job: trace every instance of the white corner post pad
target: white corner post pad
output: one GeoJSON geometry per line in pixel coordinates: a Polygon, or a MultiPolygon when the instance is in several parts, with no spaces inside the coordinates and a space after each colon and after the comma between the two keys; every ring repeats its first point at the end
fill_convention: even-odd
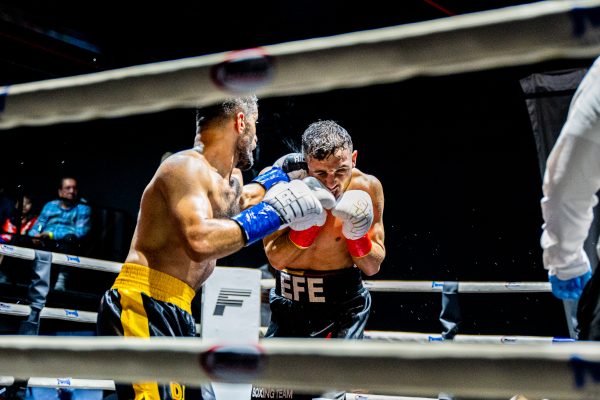
{"type": "MultiPolygon", "coordinates": [[[[261,271],[257,269],[230,267],[217,267],[213,273],[202,287],[201,338],[205,341],[213,341],[217,344],[230,345],[240,345],[257,344],[259,340],[260,318],[261,271]]],[[[252,384],[237,384],[211,383],[216,400],[247,400],[251,398],[252,384]]]]}

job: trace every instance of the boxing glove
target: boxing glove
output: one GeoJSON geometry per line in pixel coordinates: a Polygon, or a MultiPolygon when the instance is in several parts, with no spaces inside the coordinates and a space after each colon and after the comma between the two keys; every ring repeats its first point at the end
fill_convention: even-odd
{"type": "Polygon", "coordinates": [[[372,201],[370,196],[367,192],[360,190],[349,190],[344,193],[332,210],[332,214],[343,222],[342,227],[342,233],[346,239],[347,247],[351,255],[355,257],[361,257],[366,255],[370,252],[372,245],[368,232],[373,222],[374,217],[372,201]]]}
{"type": "Polygon", "coordinates": [[[302,179],[306,177],[308,169],[307,164],[302,153],[290,153],[283,156],[276,161],[270,169],[255,177],[252,181],[253,182],[261,184],[267,191],[274,185],[280,182],[288,182],[293,179],[302,179]]]}
{"type": "Polygon", "coordinates": [[[305,249],[311,246],[318,235],[327,218],[326,210],[331,209],[335,204],[336,200],[332,193],[323,186],[320,181],[313,177],[306,177],[303,180],[312,191],[325,210],[321,214],[312,214],[306,217],[297,219],[289,224],[290,230],[288,234],[290,241],[300,249],[305,249]]]}
{"type": "Polygon", "coordinates": [[[323,206],[306,183],[301,180],[295,180],[276,184],[269,189],[260,203],[243,211],[231,218],[241,226],[247,246],[287,225],[303,218],[308,219],[310,216],[323,213],[323,206]]]}
{"type": "Polygon", "coordinates": [[[308,176],[308,167],[304,157],[303,153],[298,152],[294,153],[290,153],[283,156],[276,161],[273,166],[281,168],[288,176],[290,180],[295,179],[303,179],[308,176]]]}

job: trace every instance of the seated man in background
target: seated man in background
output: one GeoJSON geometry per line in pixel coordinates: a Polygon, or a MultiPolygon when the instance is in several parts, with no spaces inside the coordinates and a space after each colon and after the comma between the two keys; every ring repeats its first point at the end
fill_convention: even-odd
{"type": "Polygon", "coordinates": [[[90,231],[90,225],[91,208],[87,205],[85,200],[79,198],[77,182],[75,178],[67,176],[61,179],[60,185],[58,191],[58,199],[53,200],[45,204],[36,223],[33,228],[29,231],[28,235],[32,237],[52,240],[54,243],[50,242],[52,247],[59,251],[68,252],[72,252],[77,249],[82,240],[90,231]]]}
{"type": "Polygon", "coordinates": [[[65,290],[69,276],[66,267],[51,269],[51,251],[73,254],[78,252],[82,241],[89,232],[91,225],[90,221],[91,209],[78,195],[77,181],[74,177],[66,176],[61,179],[58,191],[58,199],[46,203],[32,229],[28,232],[28,236],[43,240],[38,243],[43,250],[36,250],[27,297],[27,301],[31,308],[31,312],[27,320],[21,324],[20,333],[25,334],[37,334],[39,330],[39,322],[41,310],[45,305],[47,296],[50,288],[54,283],[54,290],[65,290]]]}

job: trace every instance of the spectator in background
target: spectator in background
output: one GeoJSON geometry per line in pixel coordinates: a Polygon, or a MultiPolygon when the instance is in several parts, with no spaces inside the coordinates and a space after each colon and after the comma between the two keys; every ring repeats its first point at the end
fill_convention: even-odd
{"type": "MultiPolygon", "coordinates": [[[[13,205],[12,200],[7,196],[5,192],[5,188],[2,182],[0,182],[0,224],[8,218],[10,218],[11,213],[13,205]]],[[[0,271],[0,283],[6,282],[7,278],[6,274],[2,271],[0,271]]],[[[2,263],[4,258],[4,254],[0,254],[0,266],[2,263]]],[[[3,243],[2,239],[0,237],[0,243],[3,243]]],[[[1,235],[4,232],[0,232],[1,235]]],[[[0,230],[2,227],[0,225],[0,230]]]]}
{"type": "Polygon", "coordinates": [[[36,223],[33,228],[29,231],[28,235],[32,237],[52,240],[56,242],[55,247],[58,251],[71,252],[75,251],[81,242],[90,230],[90,222],[91,210],[84,199],[80,199],[78,195],[77,179],[67,176],[61,179],[60,186],[58,190],[58,199],[49,202],[45,204],[36,223]]]}
{"type": "MultiPolygon", "coordinates": [[[[27,235],[36,222],[38,217],[32,211],[32,203],[30,197],[24,194],[23,199],[23,204],[20,219],[20,235],[27,235]]],[[[0,236],[0,243],[9,243],[13,241],[13,236],[17,231],[17,226],[19,225],[18,218],[19,218],[18,214],[20,206],[19,200],[17,201],[14,207],[14,211],[12,216],[6,218],[2,224],[2,233],[0,236]]]]}
{"type": "Polygon", "coordinates": [[[60,181],[58,192],[58,199],[46,203],[32,229],[28,232],[28,236],[43,240],[37,244],[46,252],[37,251],[34,263],[32,280],[30,285],[28,299],[30,303],[43,308],[50,285],[54,283],[54,290],[65,290],[68,283],[70,273],[66,267],[51,268],[51,251],[55,251],[70,254],[75,254],[79,252],[83,240],[89,232],[91,227],[91,208],[85,204],[85,200],[79,197],[76,179],[70,176],[65,176],[60,181]]]}
{"type": "Polygon", "coordinates": [[[13,205],[12,201],[11,200],[5,192],[5,188],[4,187],[0,185],[0,221],[3,221],[10,216],[13,205]]]}

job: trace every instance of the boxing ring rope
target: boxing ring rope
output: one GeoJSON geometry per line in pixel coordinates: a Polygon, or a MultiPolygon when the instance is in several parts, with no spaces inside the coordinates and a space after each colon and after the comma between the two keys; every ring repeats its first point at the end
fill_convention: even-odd
{"type": "MultiPolygon", "coordinates": [[[[454,336],[452,340],[456,342],[473,343],[504,343],[508,344],[519,343],[546,343],[571,342],[575,339],[556,337],[531,336],[487,335],[471,335],[459,334],[454,336]]],[[[432,333],[399,332],[387,331],[365,331],[365,339],[390,341],[399,342],[416,342],[420,343],[444,341],[445,339],[441,335],[432,333]]],[[[96,324],[97,313],[88,311],[48,307],[44,307],[41,312],[41,319],[54,319],[84,323],[96,324]]],[[[0,302],[0,314],[19,316],[27,316],[30,312],[30,307],[26,305],[0,302]]],[[[266,328],[262,327],[260,332],[264,335],[266,328]]],[[[197,324],[196,330],[200,332],[200,325],[197,324]]]]}
{"type": "Polygon", "coordinates": [[[350,393],[346,393],[345,400],[367,400],[365,399],[373,400],[434,400],[438,399],[425,398],[419,397],[420,398],[410,397],[405,397],[389,396],[377,395],[367,394],[369,395],[362,394],[350,393]]]}
{"type": "Polygon", "coordinates": [[[595,22],[595,15],[600,9],[600,0],[561,1],[539,1],[529,4],[392,27],[266,46],[256,49],[221,53],[118,69],[83,75],[0,87],[0,130],[27,125],[42,125],[155,112],[178,107],[201,107],[216,103],[229,96],[229,92],[254,92],[263,97],[315,93],[335,89],[394,82],[417,76],[445,75],[455,73],[528,64],[559,58],[591,58],[600,54],[600,28],[595,22]]]}
{"type": "MultiPolygon", "coordinates": [[[[508,293],[521,292],[525,293],[546,292],[551,292],[551,287],[549,282],[458,282],[458,292],[463,293],[508,293]]],[[[398,280],[370,281],[366,280],[364,284],[371,292],[442,292],[444,285],[444,281],[402,281],[398,280]]],[[[275,286],[275,279],[261,279],[261,285],[263,289],[269,289],[275,286]]]]}
{"type": "MultiPolygon", "coordinates": [[[[78,256],[52,252],[51,257],[52,263],[55,264],[62,265],[108,272],[119,273],[121,268],[121,263],[119,263],[92,258],[82,257],[78,256]]],[[[35,250],[28,248],[4,244],[0,244],[0,254],[6,256],[19,258],[29,260],[33,260],[35,256],[35,250]]]]}
{"type": "MultiPolygon", "coordinates": [[[[37,378],[29,378],[27,381],[27,386],[30,387],[55,388],[73,388],[85,390],[115,390],[115,385],[113,380],[101,380],[79,379],[74,379],[69,377],[61,378],[45,378],[39,377],[37,378]]],[[[15,378],[11,376],[0,376],[0,386],[12,386],[15,382],[15,378]]]]}
{"type": "Polygon", "coordinates": [[[58,375],[76,378],[110,379],[116,376],[119,382],[154,381],[165,383],[171,381],[194,386],[210,382],[249,383],[264,387],[284,387],[299,391],[363,389],[385,395],[397,393],[418,396],[430,396],[435,393],[448,392],[458,396],[484,398],[512,397],[517,392],[536,397],[549,397],[554,400],[580,398],[599,398],[600,388],[597,379],[597,371],[600,360],[600,346],[590,342],[565,343],[561,345],[532,344],[507,346],[442,342],[435,345],[337,340],[303,339],[272,339],[257,346],[227,345],[220,346],[193,338],[80,338],[7,336],[0,343],[0,375],[13,375],[19,377],[58,375]]]}
{"type": "MultiPolygon", "coordinates": [[[[458,292],[463,293],[508,293],[521,292],[525,293],[544,292],[551,292],[551,285],[547,282],[458,282],[458,292]]],[[[371,292],[443,292],[444,281],[401,281],[397,280],[379,281],[371,281],[365,280],[364,284],[371,292]]],[[[61,265],[107,272],[119,273],[122,263],[52,252],[52,263],[61,265]]],[[[11,245],[0,244],[0,254],[12,257],[30,260],[34,259],[35,250],[11,245]]],[[[261,286],[264,291],[275,287],[275,279],[261,279],[261,286]]]]}
{"type": "MultiPolygon", "coordinates": [[[[496,335],[475,335],[457,334],[451,339],[455,342],[470,343],[485,343],[489,344],[498,343],[508,344],[521,343],[558,343],[575,341],[574,339],[558,337],[538,336],[496,335]]],[[[374,331],[365,331],[365,339],[399,342],[415,342],[419,343],[436,342],[447,340],[440,335],[432,333],[400,332],[388,331],[374,331]]],[[[41,319],[54,319],[84,323],[96,324],[97,313],[88,311],[47,307],[44,307],[41,312],[41,319]]],[[[26,305],[0,302],[0,314],[19,316],[27,316],[30,312],[30,307],[26,305]]],[[[266,331],[266,328],[262,326],[261,331],[263,337],[266,331]]],[[[196,331],[200,333],[200,324],[197,324],[196,331]]]]}

